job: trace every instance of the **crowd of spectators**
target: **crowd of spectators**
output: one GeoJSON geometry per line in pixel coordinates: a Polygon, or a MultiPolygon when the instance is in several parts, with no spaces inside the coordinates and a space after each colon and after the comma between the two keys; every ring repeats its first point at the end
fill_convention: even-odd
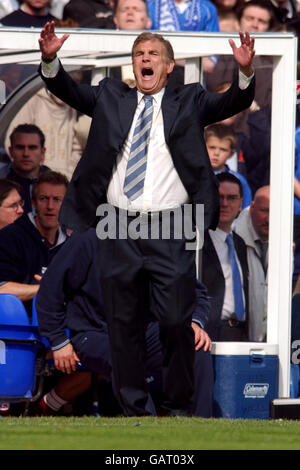
{"type": "MultiPolygon", "coordinates": [[[[272,77],[272,57],[258,56],[254,59],[256,82],[256,96],[250,108],[236,116],[205,128],[205,139],[211,164],[220,184],[221,214],[216,234],[207,233],[202,256],[203,267],[202,280],[211,300],[208,330],[211,340],[266,341],[267,312],[270,156],[272,77]],[[244,307],[243,317],[231,324],[227,319],[233,280],[229,262],[224,258],[225,234],[234,232],[234,242],[242,278],[244,307]],[[216,322],[220,320],[231,329],[230,334],[216,334],[216,322]],[[241,334],[231,335],[242,324],[241,334]]],[[[39,290],[39,283],[50,262],[55,263],[54,254],[64,246],[64,254],[56,258],[61,261],[67,256],[76,270],[82,251],[77,260],[66,248],[72,237],[59,226],[57,216],[64,192],[85,147],[91,119],[78,113],[61,101],[43,87],[26,103],[12,120],[2,141],[3,147],[0,159],[0,293],[14,293],[24,302],[30,316],[32,299],[39,290]],[[39,189],[64,189],[58,194],[39,193],[39,189]]],[[[51,0],[1,0],[0,5],[0,26],[31,27],[43,27],[47,21],[54,20],[58,27],[68,26],[84,28],[141,30],[178,31],[229,32],[246,31],[250,33],[273,31],[285,32],[291,31],[299,37],[300,25],[300,0],[51,0]]],[[[91,386],[91,374],[77,375],[73,373],[66,379],[61,371],[55,387],[48,391],[36,410],[36,414],[56,414],[69,402],[76,399],[91,386]]],[[[202,85],[210,91],[221,93],[231,86],[236,69],[231,56],[203,58],[204,81],[202,85]]],[[[293,281],[295,285],[300,273],[300,136],[299,108],[297,106],[294,217],[294,253],[295,265],[293,281]]],[[[18,66],[9,66],[1,69],[1,78],[6,80],[8,90],[14,90],[14,79],[18,84],[23,72],[18,66]]],[[[110,75],[134,87],[134,77],[130,67],[110,69],[110,75]]],[[[184,61],[178,61],[169,81],[169,86],[180,86],[183,82],[184,61]]],[[[107,382],[109,376],[100,369],[99,383],[107,382]]],[[[65,270],[53,268],[53,272],[66,276],[65,270]]],[[[80,72],[74,78],[80,82],[86,79],[80,72]]],[[[74,248],[86,241],[74,238],[74,248]]],[[[75,286],[69,285],[68,295],[75,286]]],[[[61,285],[61,292],[57,292],[62,297],[64,293],[61,285]]],[[[81,262],[88,264],[88,258],[81,262]]]]}

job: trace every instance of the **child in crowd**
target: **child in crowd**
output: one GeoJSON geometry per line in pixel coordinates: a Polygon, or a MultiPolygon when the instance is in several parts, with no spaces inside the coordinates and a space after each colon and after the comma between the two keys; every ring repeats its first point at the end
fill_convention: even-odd
{"type": "Polygon", "coordinates": [[[204,135],[208,153],[213,170],[215,174],[228,171],[240,179],[243,187],[243,201],[242,208],[248,207],[252,200],[252,192],[245,177],[239,173],[229,168],[226,162],[235,154],[237,138],[233,128],[224,124],[219,123],[208,126],[205,130],[204,135]]]}

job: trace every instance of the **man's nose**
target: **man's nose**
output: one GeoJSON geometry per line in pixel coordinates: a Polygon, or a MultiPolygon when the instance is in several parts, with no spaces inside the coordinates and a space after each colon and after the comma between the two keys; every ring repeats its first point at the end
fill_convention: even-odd
{"type": "Polygon", "coordinates": [[[23,156],[30,156],[30,153],[29,148],[25,146],[23,149],[23,156]]]}
{"type": "Polygon", "coordinates": [[[55,206],[53,199],[49,198],[47,202],[47,207],[48,211],[49,209],[53,210],[55,206]]]}
{"type": "Polygon", "coordinates": [[[252,20],[251,25],[251,31],[257,31],[258,29],[259,24],[257,20],[253,19],[255,20],[252,20]]]}

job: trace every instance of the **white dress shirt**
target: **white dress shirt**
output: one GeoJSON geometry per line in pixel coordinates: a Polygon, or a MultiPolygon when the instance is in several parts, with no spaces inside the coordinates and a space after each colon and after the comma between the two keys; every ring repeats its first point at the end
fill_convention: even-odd
{"type": "MultiPolygon", "coordinates": [[[[222,269],[225,282],[225,290],[222,313],[221,314],[221,319],[224,320],[232,318],[235,310],[234,305],[233,283],[232,280],[232,271],[230,262],[229,258],[228,247],[226,240],[228,233],[218,228],[214,231],[209,229],[209,234],[210,236],[218,256],[220,264],[222,269]]],[[[238,257],[236,256],[237,263],[239,268],[242,284],[243,286],[243,276],[242,271],[238,257]]],[[[245,306],[245,299],[243,291],[243,296],[244,304],[245,306]]]]}
{"type": "Polygon", "coordinates": [[[133,201],[129,201],[123,190],[124,181],[135,125],[138,117],[144,106],[143,94],[138,91],[138,104],[128,136],[114,166],[112,177],[108,187],[107,196],[108,202],[113,205],[125,209],[144,212],[161,210],[175,208],[185,203],[189,202],[189,197],[174,166],[170,152],[165,142],[163,118],[162,114],[161,103],[165,89],[163,89],[158,93],[153,95],[153,116],[147,155],[147,168],[145,178],[143,194],[133,201]]]}

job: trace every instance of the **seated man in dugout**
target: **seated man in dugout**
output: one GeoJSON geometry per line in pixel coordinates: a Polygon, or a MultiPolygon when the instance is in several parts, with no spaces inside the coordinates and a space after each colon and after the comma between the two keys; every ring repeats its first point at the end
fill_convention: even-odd
{"type": "MultiPolygon", "coordinates": [[[[68,181],[66,177],[59,173],[49,171],[40,175],[39,179],[34,184],[32,195],[32,201],[34,212],[23,214],[12,223],[0,230],[0,293],[7,293],[16,295],[25,305],[29,314],[31,314],[31,302],[39,287],[39,281],[51,260],[67,239],[67,235],[60,225],[58,219],[59,210],[67,189],[68,181]]],[[[21,199],[15,203],[21,203],[21,199]]]]}

